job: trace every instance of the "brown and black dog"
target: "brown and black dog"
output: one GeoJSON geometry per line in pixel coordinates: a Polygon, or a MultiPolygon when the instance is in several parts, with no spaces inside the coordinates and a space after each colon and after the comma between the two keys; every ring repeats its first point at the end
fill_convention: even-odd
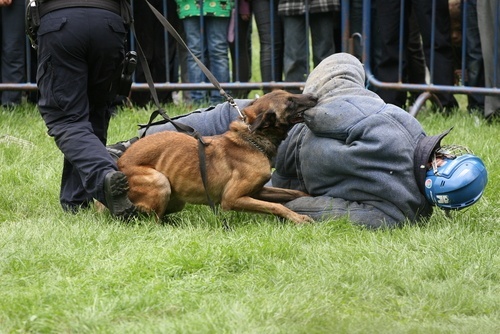
{"type": "Polygon", "coordinates": [[[182,210],[185,203],[198,204],[208,204],[207,195],[224,210],[242,211],[272,214],[300,223],[312,221],[310,217],[293,212],[281,204],[299,197],[308,195],[300,191],[263,186],[271,177],[271,159],[276,155],[278,146],[294,123],[303,122],[303,111],[316,105],[317,99],[311,95],[299,94],[292,94],[282,90],[276,90],[256,99],[242,111],[247,121],[238,120],[231,123],[228,131],[221,135],[203,137],[205,143],[207,186],[206,193],[201,176],[197,140],[189,135],[173,131],[167,131],[153,134],[140,139],[128,148],[118,162],[119,169],[126,175],[129,183],[128,196],[140,211],[154,213],[160,218],[167,214],[182,210]]]}

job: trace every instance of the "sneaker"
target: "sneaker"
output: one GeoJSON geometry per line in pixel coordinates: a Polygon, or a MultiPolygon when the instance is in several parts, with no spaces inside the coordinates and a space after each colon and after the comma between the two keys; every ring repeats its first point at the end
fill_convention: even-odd
{"type": "Polygon", "coordinates": [[[128,148],[135,142],[139,139],[138,137],[134,137],[134,138],[124,141],[119,142],[112,145],[106,146],[106,148],[108,152],[115,161],[117,161],[128,148]]]}
{"type": "Polygon", "coordinates": [[[119,171],[112,171],[107,174],[104,181],[104,193],[107,207],[113,216],[127,220],[133,217],[136,213],[136,209],[132,202],[129,199],[127,195],[129,187],[126,175],[119,171]]]}

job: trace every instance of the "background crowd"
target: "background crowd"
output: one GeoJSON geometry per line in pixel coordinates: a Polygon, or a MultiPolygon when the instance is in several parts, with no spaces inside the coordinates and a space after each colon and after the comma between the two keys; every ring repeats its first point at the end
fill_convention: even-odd
{"type": "MultiPolygon", "coordinates": [[[[330,55],[341,50],[340,0],[224,0],[204,1],[201,7],[199,0],[148,0],[151,4],[161,12],[181,35],[190,49],[210,70],[219,82],[247,82],[259,74],[262,82],[304,82],[313,67],[330,55]],[[253,40],[258,40],[260,73],[252,73],[252,56],[253,40]],[[257,32],[258,39],[252,37],[257,32]]],[[[455,85],[460,79],[465,86],[478,87],[498,87],[500,79],[500,61],[493,56],[499,55],[500,35],[498,20],[500,13],[498,1],[490,0],[478,1],[442,0],[406,1],[403,9],[400,0],[372,1],[372,17],[371,66],[377,79],[383,82],[432,83],[438,85],[455,85]],[[403,18],[403,37],[400,43],[400,17],[403,18]]],[[[155,82],[209,82],[192,58],[163,27],[143,0],[132,1],[136,35],[143,48],[155,82]]],[[[36,55],[27,45],[24,26],[25,0],[0,0],[1,60],[0,83],[26,83],[29,77],[34,82],[36,55]]],[[[195,105],[222,103],[218,90],[192,90],[181,92],[159,91],[160,101],[164,103],[176,101],[180,95],[184,102],[195,105]]],[[[500,95],[468,94],[467,109],[489,118],[494,117],[500,108],[500,95]]],[[[413,102],[415,96],[404,91],[373,88],[387,102],[406,108],[413,102]]],[[[349,0],[349,34],[362,33],[362,0],[349,0]]],[[[437,93],[436,111],[451,112],[459,105],[452,93],[437,93]]],[[[7,108],[17,105],[24,99],[23,91],[0,91],[2,107],[7,108]]],[[[129,98],[131,102],[139,106],[147,105],[151,99],[149,92],[132,92],[129,98]]],[[[137,66],[135,82],[146,82],[141,66],[137,66]]],[[[242,89],[231,92],[234,97],[245,98],[250,91],[242,89]]],[[[360,58],[360,51],[353,45],[349,51],[360,58]]],[[[134,49],[134,42],[131,38],[129,47],[134,49]]],[[[27,96],[31,100],[36,100],[35,96],[27,96]]]]}

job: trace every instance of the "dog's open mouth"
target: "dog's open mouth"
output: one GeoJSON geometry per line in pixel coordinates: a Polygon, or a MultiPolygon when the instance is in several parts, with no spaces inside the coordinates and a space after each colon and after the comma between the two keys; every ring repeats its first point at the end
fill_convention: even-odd
{"type": "Polygon", "coordinates": [[[289,122],[291,124],[295,124],[304,122],[304,112],[302,111],[290,117],[289,122]]]}

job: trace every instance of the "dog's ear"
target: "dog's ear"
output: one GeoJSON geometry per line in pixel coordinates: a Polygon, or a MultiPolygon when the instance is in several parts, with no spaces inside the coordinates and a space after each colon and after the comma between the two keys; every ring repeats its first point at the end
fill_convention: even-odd
{"type": "Polygon", "coordinates": [[[249,129],[252,133],[256,131],[257,129],[270,127],[272,125],[276,122],[276,115],[274,111],[270,110],[267,111],[258,115],[253,122],[249,125],[249,129]]]}

